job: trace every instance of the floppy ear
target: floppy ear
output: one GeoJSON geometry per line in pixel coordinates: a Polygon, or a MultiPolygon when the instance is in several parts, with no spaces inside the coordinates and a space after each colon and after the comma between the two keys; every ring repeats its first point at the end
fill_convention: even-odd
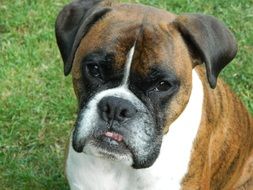
{"type": "Polygon", "coordinates": [[[237,47],[235,37],[225,25],[214,17],[205,15],[197,14],[184,14],[177,17],[174,23],[184,39],[190,50],[193,54],[199,58],[202,63],[204,62],[206,67],[207,75],[208,80],[211,87],[215,88],[217,80],[218,75],[223,68],[234,58],[237,52],[237,47]]]}
{"type": "Polygon", "coordinates": [[[65,6],[60,12],[57,18],[55,25],[55,31],[57,43],[64,63],[64,72],[65,76],[69,74],[71,70],[74,57],[77,48],[81,40],[89,30],[93,24],[97,21],[111,9],[104,7],[97,6],[103,0],[79,0],[71,3],[65,6]]]}

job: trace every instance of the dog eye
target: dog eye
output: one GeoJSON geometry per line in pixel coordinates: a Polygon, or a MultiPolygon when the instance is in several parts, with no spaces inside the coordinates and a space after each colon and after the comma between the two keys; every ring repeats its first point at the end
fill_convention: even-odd
{"type": "Polygon", "coordinates": [[[156,92],[168,91],[172,86],[170,82],[166,81],[160,81],[153,90],[156,92]]]}
{"type": "Polygon", "coordinates": [[[90,75],[96,78],[102,78],[100,70],[100,67],[96,64],[88,64],[87,66],[87,70],[90,75]]]}

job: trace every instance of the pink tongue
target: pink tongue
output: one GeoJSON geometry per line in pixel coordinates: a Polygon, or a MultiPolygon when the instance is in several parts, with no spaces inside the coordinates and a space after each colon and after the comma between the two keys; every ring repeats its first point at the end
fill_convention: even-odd
{"type": "Polygon", "coordinates": [[[123,140],[123,136],[119,134],[112,132],[106,132],[105,135],[106,136],[113,139],[114,140],[120,142],[123,140]]]}

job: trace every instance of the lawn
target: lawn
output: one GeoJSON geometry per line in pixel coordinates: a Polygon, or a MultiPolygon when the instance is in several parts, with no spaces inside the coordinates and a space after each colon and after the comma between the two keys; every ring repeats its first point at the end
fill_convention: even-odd
{"type": "MultiPolygon", "coordinates": [[[[68,0],[0,0],[0,189],[8,189],[12,190],[29,189],[35,190],[40,189],[61,190],[68,189],[64,175],[64,155],[66,143],[75,118],[75,112],[76,102],[71,84],[71,78],[63,76],[62,62],[56,44],[54,34],[54,24],[57,13],[68,0]]],[[[200,12],[215,15],[226,23],[235,34],[239,45],[239,51],[236,58],[222,73],[222,77],[241,98],[249,110],[253,113],[253,0],[160,0],[140,0],[139,2],[167,9],[175,13],[186,12],[200,12]]]]}

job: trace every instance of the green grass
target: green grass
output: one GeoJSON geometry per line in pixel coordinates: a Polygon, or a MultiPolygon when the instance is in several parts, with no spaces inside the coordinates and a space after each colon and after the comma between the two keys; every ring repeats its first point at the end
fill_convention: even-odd
{"type": "MultiPolygon", "coordinates": [[[[56,44],[54,34],[54,24],[56,15],[63,5],[70,1],[64,0],[0,0],[0,189],[8,189],[12,190],[21,189],[68,189],[64,175],[64,154],[66,142],[74,121],[76,105],[70,77],[66,78],[63,75],[61,59],[56,44]]],[[[239,51],[235,60],[223,71],[222,76],[242,99],[249,110],[253,113],[253,0],[240,1],[236,0],[164,0],[156,1],[141,0],[137,2],[164,8],[176,13],[185,12],[201,12],[217,16],[226,23],[235,33],[239,46],[239,51]]]]}

